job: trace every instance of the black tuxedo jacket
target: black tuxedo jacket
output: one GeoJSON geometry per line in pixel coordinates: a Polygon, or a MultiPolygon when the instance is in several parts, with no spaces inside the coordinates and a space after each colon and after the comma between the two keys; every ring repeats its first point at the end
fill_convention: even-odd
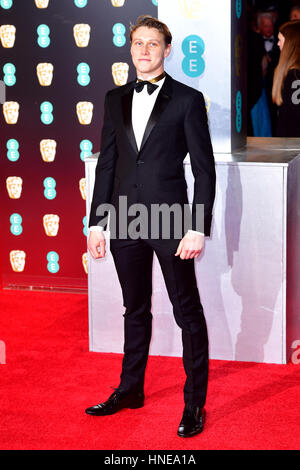
{"type": "Polygon", "coordinates": [[[128,196],[128,207],[132,204],[141,203],[148,207],[152,204],[188,204],[187,187],[184,174],[183,161],[189,151],[192,170],[195,179],[192,212],[192,225],[190,229],[196,230],[195,210],[196,204],[204,204],[204,228],[206,236],[210,234],[212,211],[215,193],[215,166],[208,126],[206,108],[202,93],[175,80],[166,74],[165,81],[159,93],[145,130],[140,150],[138,151],[132,126],[131,113],[134,81],[109,91],[106,95],[100,154],[96,169],[96,177],[89,221],[89,226],[101,225],[105,226],[104,219],[96,214],[98,205],[106,203],[117,204],[118,196],[128,196]]]}

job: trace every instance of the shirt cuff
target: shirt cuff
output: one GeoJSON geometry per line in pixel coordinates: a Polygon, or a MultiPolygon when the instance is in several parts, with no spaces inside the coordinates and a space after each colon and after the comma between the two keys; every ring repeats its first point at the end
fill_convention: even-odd
{"type": "Polygon", "coordinates": [[[90,228],[89,226],[89,231],[103,232],[102,231],[104,230],[102,226],[91,226],[90,228]]]}
{"type": "Polygon", "coordinates": [[[198,231],[192,230],[188,230],[188,232],[193,233],[195,233],[199,235],[205,236],[204,233],[198,231]]]}

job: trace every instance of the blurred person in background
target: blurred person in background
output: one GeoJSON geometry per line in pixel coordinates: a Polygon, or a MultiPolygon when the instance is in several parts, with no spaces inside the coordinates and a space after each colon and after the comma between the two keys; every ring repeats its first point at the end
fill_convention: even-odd
{"type": "Polygon", "coordinates": [[[248,114],[247,121],[247,136],[257,136],[262,133],[265,133],[260,123],[259,117],[255,111],[260,105],[256,106],[261,97],[263,88],[263,62],[265,55],[264,42],[262,36],[249,27],[248,32],[248,70],[247,101],[247,110],[248,114]]]}
{"type": "Polygon", "coordinates": [[[295,5],[291,10],[290,15],[290,20],[292,21],[296,20],[300,20],[300,3],[299,5],[295,5]]]}
{"type": "Polygon", "coordinates": [[[273,14],[269,12],[260,12],[256,14],[252,10],[252,19],[249,17],[248,42],[248,135],[252,135],[256,137],[270,137],[273,135],[276,118],[276,108],[271,97],[274,70],[277,65],[280,51],[276,44],[274,32],[274,27],[275,19],[273,14]]]}
{"type": "MultiPolygon", "coordinates": [[[[280,54],[280,50],[277,44],[275,28],[275,24],[277,16],[275,11],[270,12],[262,12],[257,15],[257,28],[264,41],[265,55],[262,62],[264,84],[264,88],[263,92],[265,92],[270,119],[270,131],[267,135],[266,131],[264,136],[270,136],[274,135],[276,126],[277,108],[272,99],[272,90],[274,74],[274,71],[278,63],[280,54]]],[[[267,118],[267,111],[266,116],[267,118]]]]}
{"type": "Polygon", "coordinates": [[[278,106],[278,114],[276,132],[276,137],[300,137],[300,20],[295,20],[286,23],[279,28],[278,39],[278,45],[281,51],[278,65],[275,71],[272,93],[273,102],[278,106]]]}

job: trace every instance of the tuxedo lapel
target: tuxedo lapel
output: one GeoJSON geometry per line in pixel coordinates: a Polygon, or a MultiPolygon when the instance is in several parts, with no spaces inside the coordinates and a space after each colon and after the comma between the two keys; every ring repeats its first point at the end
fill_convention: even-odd
{"type": "Polygon", "coordinates": [[[154,106],[147,124],[143,137],[140,149],[141,152],[155,126],[159,120],[161,115],[166,108],[171,98],[171,83],[172,79],[167,73],[166,76],[165,81],[158,95],[154,106]]]}
{"type": "Polygon", "coordinates": [[[122,109],[124,125],[127,135],[132,147],[136,154],[138,154],[138,150],[132,124],[132,105],[133,93],[134,89],[132,86],[127,93],[123,95],[121,99],[122,103],[122,109]]]}
{"type": "MultiPolygon", "coordinates": [[[[131,86],[127,92],[121,97],[123,119],[124,125],[128,138],[133,149],[136,154],[137,154],[142,150],[159,119],[161,115],[166,108],[171,98],[172,92],[172,79],[167,73],[166,75],[165,81],[158,95],[146,127],[141,144],[140,151],[138,150],[132,124],[132,103],[134,88],[135,87],[131,86]]],[[[132,81],[132,85],[135,83],[132,81]]]]}

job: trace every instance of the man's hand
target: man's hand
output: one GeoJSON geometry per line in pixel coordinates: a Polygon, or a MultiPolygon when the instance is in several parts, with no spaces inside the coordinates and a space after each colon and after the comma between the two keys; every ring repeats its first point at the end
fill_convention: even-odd
{"type": "Polygon", "coordinates": [[[88,249],[90,253],[95,259],[102,258],[105,256],[105,237],[103,233],[99,231],[90,231],[89,237],[88,240],[88,249]]]}
{"type": "Polygon", "coordinates": [[[186,234],[180,242],[177,249],[175,256],[180,256],[181,259],[188,259],[197,258],[200,254],[203,249],[205,237],[201,234],[191,232],[187,232],[186,234]]]}

